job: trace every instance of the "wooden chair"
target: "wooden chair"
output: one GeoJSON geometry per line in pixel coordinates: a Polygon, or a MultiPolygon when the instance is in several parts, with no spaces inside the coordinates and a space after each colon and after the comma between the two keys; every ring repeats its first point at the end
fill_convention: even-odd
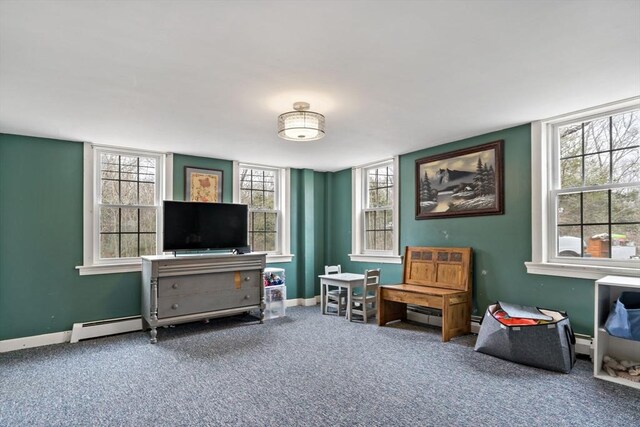
{"type": "Polygon", "coordinates": [[[363,323],[367,323],[368,318],[372,317],[376,314],[377,308],[376,300],[377,298],[376,293],[380,280],[380,269],[374,269],[370,270],[366,270],[362,290],[351,295],[350,303],[348,309],[348,316],[350,321],[354,321],[353,314],[361,316],[363,323]]]}
{"type": "MultiPolygon", "coordinates": [[[[335,308],[335,314],[340,316],[347,312],[347,290],[340,287],[334,287],[327,285],[327,289],[325,289],[324,314],[334,314],[328,311],[328,307],[335,308]]],[[[341,274],[341,265],[333,265],[331,266],[325,266],[325,275],[336,274],[341,274]]]]}

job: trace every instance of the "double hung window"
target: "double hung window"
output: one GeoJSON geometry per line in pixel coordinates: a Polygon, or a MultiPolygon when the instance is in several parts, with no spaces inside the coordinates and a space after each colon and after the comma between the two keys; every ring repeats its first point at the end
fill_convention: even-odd
{"type": "Polygon", "coordinates": [[[234,201],[248,205],[248,242],[252,251],[267,252],[269,261],[291,261],[289,250],[288,191],[288,182],[289,170],[285,169],[265,166],[235,163],[234,167],[236,171],[237,184],[233,187],[237,189],[234,195],[234,201]]]}
{"type": "Polygon", "coordinates": [[[136,151],[85,144],[85,186],[84,265],[78,268],[81,274],[97,274],[139,270],[141,256],[160,254],[161,249],[162,202],[164,195],[164,177],[165,155],[158,153],[136,151]]]}
{"type": "Polygon", "coordinates": [[[529,273],[598,279],[607,274],[637,274],[640,264],[640,98],[628,100],[554,118],[532,123],[532,261],[525,264],[529,273]]]}
{"type": "Polygon", "coordinates": [[[358,261],[400,263],[401,259],[398,255],[398,187],[397,182],[398,162],[396,158],[352,169],[353,191],[353,235],[351,260],[358,261]]]}

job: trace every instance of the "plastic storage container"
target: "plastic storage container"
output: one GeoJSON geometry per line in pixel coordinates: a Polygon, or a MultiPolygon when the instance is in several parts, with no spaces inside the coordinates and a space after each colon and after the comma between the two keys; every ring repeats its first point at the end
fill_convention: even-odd
{"type": "Polygon", "coordinates": [[[264,271],[264,284],[265,286],[264,293],[265,308],[264,315],[265,320],[286,316],[286,287],[285,270],[281,268],[266,268],[264,271]]]}

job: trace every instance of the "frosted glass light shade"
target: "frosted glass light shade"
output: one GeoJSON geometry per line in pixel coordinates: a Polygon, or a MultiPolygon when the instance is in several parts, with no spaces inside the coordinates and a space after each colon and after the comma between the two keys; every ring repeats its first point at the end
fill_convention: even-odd
{"type": "MultiPolygon", "coordinates": [[[[321,139],[325,134],[324,128],[325,126],[325,119],[323,115],[315,112],[299,110],[281,114],[278,118],[278,134],[281,138],[294,141],[311,141],[321,139]]],[[[298,105],[303,104],[308,108],[308,104],[303,103],[296,103],[293,108],[302,108],[298,105]]]]}

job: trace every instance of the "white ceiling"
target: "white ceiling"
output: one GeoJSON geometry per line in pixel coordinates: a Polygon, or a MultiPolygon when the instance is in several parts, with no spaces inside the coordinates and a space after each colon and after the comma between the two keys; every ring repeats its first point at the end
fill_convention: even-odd
{"type": "Polygon", "coordinates": [[[0,1],[0,132],[132,147],[281,166],[332,171],[625,98],[640,95],[640,1],[484,1],[57,1],[0,1]],[[320,141],[300,143],[281,140],[276,135],[276,115],[290,110],[294,101],[305,101],[327,117],[327,136],[320,141]]]}

